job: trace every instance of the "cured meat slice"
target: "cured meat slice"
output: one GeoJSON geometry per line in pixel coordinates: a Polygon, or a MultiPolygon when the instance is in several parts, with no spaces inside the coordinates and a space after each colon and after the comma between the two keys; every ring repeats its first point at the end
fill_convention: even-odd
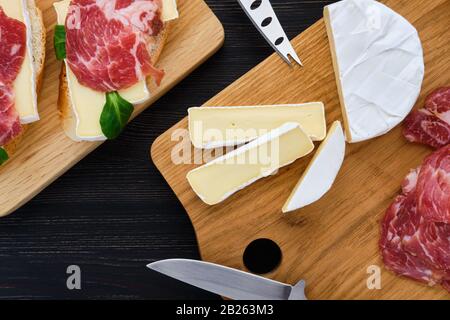
{"type": "Polygon", "coordinates": [[[450,125],[443,121],[427,110],[422,109],[417,111],[413,111],[406,119],[404,123],[404,135],[408,141],[430,145],[435,148],[440,148],[450,143],[450,125]]]}
{"type": "Polygon", "coordinates": [[[433,154],[426,159],[421,169],[418,180],[417,191],[418,208],[421,214],[429,221],[445,223],[450,224],[450,145],[448,145],[433,154]]]}
{"type": "Polygon", "coordinates": [[[158,35],[163,25],[161,18],[162,4],[160,0],[72,0],[68,12],[66,23],[67,36],[66,40],[67,58],[68,64],[80,83],[97,91],[109,92],[127,88],[151,75],[158,85],[161,81],[164,73],[153,66],[147,45],[151,44],[151,37],[158,35]]]}
{"type": "Polygon", "coordinates": [[[8,17],[0,6],[0,81],[0,85],[4,85],[13,82],[17,76],[21,68],[25,56],[26,44],[26,27],[22,22],[8,17]]]}
{"type": "Polygon", "coordinates": [[[391,270],[400,275],[409,277],[422,282],[432,285],[439,283],[444,279],[450,280],[450,245],[448,237],[450,234],[450,227],[444,224],[440,225],[427,222],[420,214],[417,209],[416,200],[416,196],[417,170],[412,172],[405,180],[403,184],[403,190],[404,194],[397,197],[386,213],[382,226],[382,234],[380,244],[385,265],[391,270]]]}
{"type": "Polygon", "coordinates": [[[22,129],[19,116],[14,107],[14,99],[13,88],[8,86],[0,86],[0,146],[2,146],[9,142],[20,133],[22,129]]]}
{"type": "Polygon", "coordinates": [[[382,223],[382,230],[380,246],[384,263],[388,269],[399,275],[409,277],[418,281],[426,283],[430,285],[434,285],[440,281],[442,277],[439,270],[433,270],[426,262],[410,253],[404,249],[403,244],[404,235],[408,229],[416,230],[417,226],[411,223],[410,215],[415,215],[416,211],[414,196],[407,196],[401,195],[396,198],[393,203],[387,211],[384,219],[382,223]]]}
{"type": "Polygon", "coordinates": [[[419,204],[425,192],[425,197],[433,197],[433,210],[427,207],[429,211],[439,210],[448,210],[450,205],[448,199],[450,193],[441,192],[442,185],[447,183],[446,174],[441,174],[449,168],[450,158],[450,145],[436,152],[425,160],[424,164],[419,169],[411,171],[402,184],[402,194],[397,197],[387,211],[382,223],[382,232],[380,242],[380,247],[385,265],[390,270],[399,275],[408,277],[431,285],[440,284],[450,292],[450,223],[436,222],[424,214],[419,204]],[[444,182],[440,180],[444,177],[444,182]]]}
{"type": "Polygon", "coordinates": [[[443,87],[445,88],[440,88],[432,92],[427,98],[425,104],[425,108],[431,112],[443,121],[450,125],[450,87],[443,87]]]}
{"type": "Polygon", "coordinates": [[[435,148],[440,148],[450,143],[450,87],[444,87],[433,91],[427,98],[425,104],[425,109],[421,109],[413,112],[407,117],[404,123],[404,135],[408,141],[420,143],[429,145],[435,148]]]}
{"type": "Polygon", "coordinates": [[[443,270],[443,275],[445,278],[450,280],[450,224],[427,222],[425,218],[416,210],[412,210],[410,215],[409,226],[404,234],[403,243],[404,249],[411,254],[425,262],[429,265],[439,270],[443,270]]]}
{"type": "Polygon", "coordinates": [[[22,129],[21,126],[19,116],[14,106],[14,100],[13,83],[19,73],[24,60],[26,47],[26,27],[22,22],[9,18],[0,6],[0,97],[0,146],[4,146],[20,133],[22,129]]]}

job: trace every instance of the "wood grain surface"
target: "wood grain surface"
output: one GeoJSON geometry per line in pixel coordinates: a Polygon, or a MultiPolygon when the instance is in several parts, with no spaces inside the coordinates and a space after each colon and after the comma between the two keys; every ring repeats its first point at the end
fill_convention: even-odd
{"type": "MultiPolygon", "coordinates": [[[[100,142],[93,143],[89,142],[83,143],[74,142],[67,137],[62,130],[57,109],[59,78],[61,63],[56,61],[52,44],[54,26],[56,22],[56,16],[53,6],[54,0],[38,0],[37,3],[43,14],[48,34],[47,53],[42,90],[39,101],[39,109],[41,120],[31,125],[17,152],[8,163],[0,168],[0,217],[9,214],[25,203],[101,144],[100,142]]],[[[133,118],[158,99],[219,49],[223,43],[224,35],[222,26],[203,0],[179,0],[180,19],[173,22],[166,45],[157,66],[164,69],[166,74],[161,86],[157,88],[149,83],[150,87],[154,88],[151,99],[145,103],[135,107],[133,118]]]]}
{"type": "MultiPolygon", "coordinates": [[[[386,209],[398,193],[402,181],[411,168],[416,168],[431,151],[426,147],[407,143],[402,136],[400,127],[382,137],[363,143],[348,145],[345,163],[331,191],[317,203],[290,215],[282,215],[281,207],[312,157],[303,158],[287,168],[282,169],[278,175],[261,180],[216,206],[207,206],[196,196],[187,183],[185,176],[196,165],[174,165],[171,159],[171,151],[177,143],[170,138],[175,129],[187,129],[186,118],[158,138],[152,146],[152,157],[155,163],[185,208],[193,223],[199,244],[201,256],[205,260],[245,270],[242,260],[243,251],[251,241],[260,238],[269,238],[278,243],[283,252],[282,264],[266,277],[293,284],[304,278],[308,284],[307,295],[311,299],[449,299],[448,293],[440,287],[433,288],[395,276],[383,268],[378,249],[380,222],[386,209]],[[382,290],[369,290],[366,285],[368,266],[380,266],[382,271],[382,290]]],[[[272,104],[321,101],[325,103],[328,123],[341,118],[338,97],[324,22],[322,19],[292,41],[305,64],[304,68],[297,67],[289,68],[278,56],[273,55],[206,103],[207,106],[272,104]]],[[[419,31],[425,51],[426,75],[421,96],[416,107],[422,107],[426,95],[430,90],[450,83],[450,51],[448,23],[450,19],[450,0],[422,1],[418,0],[382,1],[411,21],[419,31]]]]}

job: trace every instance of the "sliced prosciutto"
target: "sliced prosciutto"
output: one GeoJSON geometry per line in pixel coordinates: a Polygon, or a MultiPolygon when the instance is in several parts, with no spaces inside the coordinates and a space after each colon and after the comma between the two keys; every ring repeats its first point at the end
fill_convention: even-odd
{"type": "Polygon", "coordinates": [[[382,232],[380,246],[384,263],[388,269],[401,276],[405,276],[430,285],[434,285],[440,282],[442,278],[442,272],[434,268],[423,260],[405,249],[404,242],[407,233],[412,234],[420,231],[420,223],[414,219],[417,214],[414,198],[414,196],[409,196],[401,195],[396,198],[393,203],[387,211],[382,224],[382,232]]]}
{"type": "Polygon", "coordinates": [[[450,87],[444,87],[436,90],[431,93],[427,98],[425,104],[425,109],[430,111],[443,121],[450,124],[450,87]]]}
{"type": "Polygon", "coordinates": [[[12,86],[4,86],[0,85],[0,147],[5,145],[12,140],[21,133],[22,129],[19,116],[14,106],[14,94],[12,86]]]}
{"type": "Polygon", "coordinates": [[[435,148],[440,148],[450,143],[450,87],[444,87],[436,90],[427,97],[425,104],[425,108],[411,113],[404,122],[404,134],[408,141],[430,145],[435,148]]]}
{"type": "Polygon", "coordinates": [[[414,111],[407,117],[404,123],[404,135],[408,141],[418,143],[425,144],[437,149],[442,147],[450,143],[450,125],[440,119],[426,109],[419,109],[421,110],[414,111]]]}
{"type": "Polygon", "coordinates": [[[404,181],[402,187],[402,194],[397,197],[387,211],[382,222],[382,230],[380,242],[380,247],[385,265],[390,270],[399,275],[404,276],[432,285],[440,284],[450,292],[450,224],[442,218],[442,212],[448,212],[450,205],[449,199],[448,178],[450,159],[450,147],[445,147],[428,157],[420,168],[411,172],[404,181]]]}
{"type": "Polygon", "coordinates": [[[13,83],[19,73],[24,60],[26,47],[26,27],[22,22],[9,18],[0,6],[0,147],[3,146],[19,135],[22,129],[21,126],[19,116],[14,106],[14,96],[13,83]]]}
{"type": "Polygon", "coordinates": [[[153,66],[148,47],[151,42],[151,37],[158,35],[163,25],[161,18],[162,4],[161,0],[72,0],[68,12],[66,23],[66,39],[67,61],[71,69],[81,84],[97,91],[109,92],[127,88],[151,75],[158,85],[165,74],[153,66]]]}
{"type": "Polygon", "coordinates": [[[428,157],[423,164],[419,175],[417,187],[417,194],[418,208],[421,214],[429,221],[445,223],[450,224],[450,144],[428,157]]]}

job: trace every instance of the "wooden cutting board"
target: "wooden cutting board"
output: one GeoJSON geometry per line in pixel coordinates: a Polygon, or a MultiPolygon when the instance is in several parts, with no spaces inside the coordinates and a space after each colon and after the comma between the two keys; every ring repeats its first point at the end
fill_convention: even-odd
{"type": "MultiPolygon", "coordinates": [[[[312,157],[304,158],[281,170],[278,175],[261,180],[216,206],[207,206],[194,194],[185,178],[187,172],[197,165],[175,165],[171,160],[171,152],[178,141],[177,136],[187,129],[187,119],[184,119],[155,140],[151,152],[153,160],[185,208],[194,225],[202,258],[208,261],[244,270],[243,253],[249,243],[258,238],[271,238],[281,247],[283,258],[278,268],[265,276],[284,282],[293,284],[302,278],[307,280],[307,294],[310,299],[449,299],[450,295],[439,287],[433,288],[394,276],[383,267],[378,248],[380,221],[388,207],[400,190],[400,184],[411,168],[416,168],[431,151],[428,147],[407,143],[402,136],[400,127],[382,137],[363,143],[348,145],[345,162],[336,182],[328,194],[315,204],[289,215],[283,215],[281,211],[282,206],[312,157]],[[367,268],[373,265],[380,266],[382,290],[369,290],[366,284],[368,277],[367,268]]],[[[341,117],[337,91],[324,21],[322,19],[293,40],[293,44],[304,62],[305,67],[289,67],[275,54],[256,67],[205,104],[211,106],[251,105],[321,101],[325,102],[328,124],[341,117]]],[[[386,4],[404,16],[416,26],[423,42],[426,65],[426,74],[422,93],[416,107],[423,107],[425,95],[436,87],[450,84],[450,33],[448,26],[450,19],[450,0],[385,0],[386,4]]]]}
{"type": "MultiPolygon", "coordinates": [[[[57,111],[57,105],[59,81],[61,62],[56,61],[53,49],[53,32],[56,21],[56,15],[52,6],[55,0],[36,0],[43,13],[45,25],[47,29],[47,55],[44,74],[43,86],[39,101],[40,121],[31,125],[16,155],[4,166],[0,168],[0,217],[9,214],[24,204],[102,143],[76,143],[65,136],[61,127],[57,111]]],[[[142,105],[137,106],[133,118],[139,114],[179,82],[214,53],[222,46],[224,39],[224,31],[222,25],[203,0],[177,0],[181,17],[172,23],[169,37],[157,66],[166,70],[166,75],[160,87],[153,90],[151,99],[142,105]]]]}

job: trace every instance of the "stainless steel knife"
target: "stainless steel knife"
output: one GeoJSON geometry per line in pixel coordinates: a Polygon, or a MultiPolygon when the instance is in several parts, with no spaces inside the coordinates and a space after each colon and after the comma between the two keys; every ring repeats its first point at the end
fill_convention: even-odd
{"type": "Polygon", "coordinates": [[[269,0],[237,0],[255,26],[279,55],[289,64],[291,64],[290,57],[300,65],[303,65],[300,59],[291,44],[276,15],[269,0]]]}
{"type": "Polygon", "coordinates": [[[235,300],[307,300],[305,293],[305,281],[301,281],[293,286],[227,267],[211,263],[194,260],[182,259],[169,259],[151,263],[147,267],[158,272],[183,282],[219,295],[235,300]]]}

